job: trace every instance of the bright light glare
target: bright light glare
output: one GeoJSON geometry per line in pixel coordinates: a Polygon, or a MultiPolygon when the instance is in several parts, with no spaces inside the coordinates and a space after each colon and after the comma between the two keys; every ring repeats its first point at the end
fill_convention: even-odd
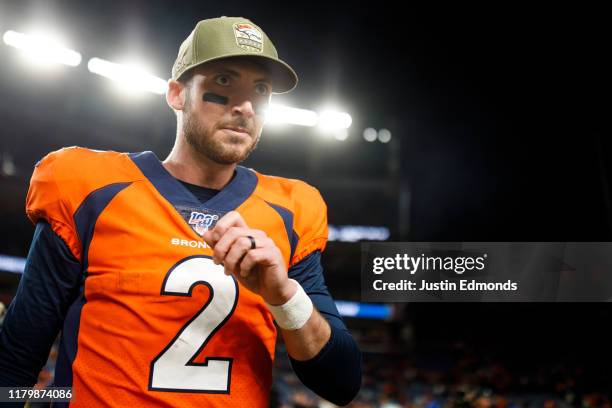
{"type": "Polygon", "coordinates": [[[389,130],[385,129],[380,129],[378,132],[378,140],[382,143],[388,143],[391,139],[391,133],[389,130]]]}
{"type": "Polygon", "coordinates": [[[342,112],[329,111],[325,111],[319,114],[319,127],[325,130],[347,129],[351,126],[352,122],[352,118],[348,113],[342,112]]]}
{"type": "Polygon", "coordinates": [[[318,116],[316,112],[308,110],[273,104],[270,104],[265,114],[266,118],[266,124],[288,124],[312,127],[317,125],[318,121],[318,116]]]}
{"type": "Polygon", "coordinates": [[[48,35],[29,35],[9,30],[4,33],[3,38],[4,43],[20,50],[25,53],[28,59],[40,65],[47,65],[57,63],[75,67],[79,65],[82,59],[81,54],[62,45],[61,42],[48,35]]]}
{"type": "Polygon", "coordinates": [[[383,241],[388,240],[390,236],[390,232],[389,228],[381,226],[344,225],[328,225],[329,233],[329,241],[352,242],[356,242],[361,240],[376,241],[383,241]]]}
{"type": "Polygon", "coordinates": [[[366,128],[363,133],[363,136],[365,140],[369,142],[373,142],[376,140],[377,136],[377,132],[375,129],[371,128],[366,128]]]}
{"type": "Polygon", "coordinates": [[[97,74],[118,82],[128,90],[137,90],[146,91],[158,94],[165,94],[167,87],[167,82],[163,79],[150,74],[143,68],[133,65],[125,65],[112,62],[97,58],[91,58],[88,63],[88,70],[93,73],[97,74]]]}
{"type": "Polygon", "coordinates": [[[347,129],[339,129],[333,132],[334,136],[334,138],[340,141],[345,141],[348,137],[349,134],[347,129]]]}

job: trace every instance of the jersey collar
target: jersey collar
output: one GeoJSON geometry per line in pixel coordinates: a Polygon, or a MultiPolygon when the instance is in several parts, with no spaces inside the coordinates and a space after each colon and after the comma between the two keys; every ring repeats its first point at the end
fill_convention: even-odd
{"type": "Polygon", "coordinates": [[[203,204],[184,186],[167,171],[154,153],[150,151],[128,154],[132,160],[160,194],[175,207],[184,207],[203,208],[222,213],[234,210],[242,204],[254,191],[258,181],[255,172],[242,166],[237,166],[235,170],[235,176],[219,193],[203,204]]]}

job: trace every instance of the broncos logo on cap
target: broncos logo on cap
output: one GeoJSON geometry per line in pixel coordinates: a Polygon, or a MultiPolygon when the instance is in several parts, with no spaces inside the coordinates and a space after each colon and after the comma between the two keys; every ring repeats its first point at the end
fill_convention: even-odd
{"type": "Polygon", "coordinates": [[[250,24],[244,23],[238,23],[234,25],[234,33],[237,41],[237,45],[246,50],[250,51],[263,52],[263,35],[257,28],[250,24]]]}

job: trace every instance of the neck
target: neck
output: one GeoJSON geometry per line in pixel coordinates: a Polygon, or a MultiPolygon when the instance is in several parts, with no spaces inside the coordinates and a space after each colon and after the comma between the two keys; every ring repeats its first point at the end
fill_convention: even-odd
{"type": "Polygon", "coordinates": [[[195,151],[189,146],[182,146],[185,148],[179,148],[175,145],[169,155],[162,163],[165,169],[174,177],[185,182],[203,187],[220,190],[228,184],[231,180],[237,164],[220,164],[212,161],[205,156],[195,151]]]}

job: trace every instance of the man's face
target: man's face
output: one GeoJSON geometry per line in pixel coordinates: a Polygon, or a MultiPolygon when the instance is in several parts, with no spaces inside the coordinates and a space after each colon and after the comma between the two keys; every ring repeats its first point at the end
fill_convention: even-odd
{"type": "Polygon", "coordinates": [[[235,59],[210,63],[194,68],[193,78],[185,85],[185,105],[183,109],[183,129],[186,140],[194,150],[219,164],[230,164],[242,162],[257,145],[263,126],[263,111],[269,104],[271,95],[272,85],[266,70],[262,66],[244,59],[235,59]],[[227,104],[205,101],[203,96],[208,93],[227,98],[227,104]]]}

